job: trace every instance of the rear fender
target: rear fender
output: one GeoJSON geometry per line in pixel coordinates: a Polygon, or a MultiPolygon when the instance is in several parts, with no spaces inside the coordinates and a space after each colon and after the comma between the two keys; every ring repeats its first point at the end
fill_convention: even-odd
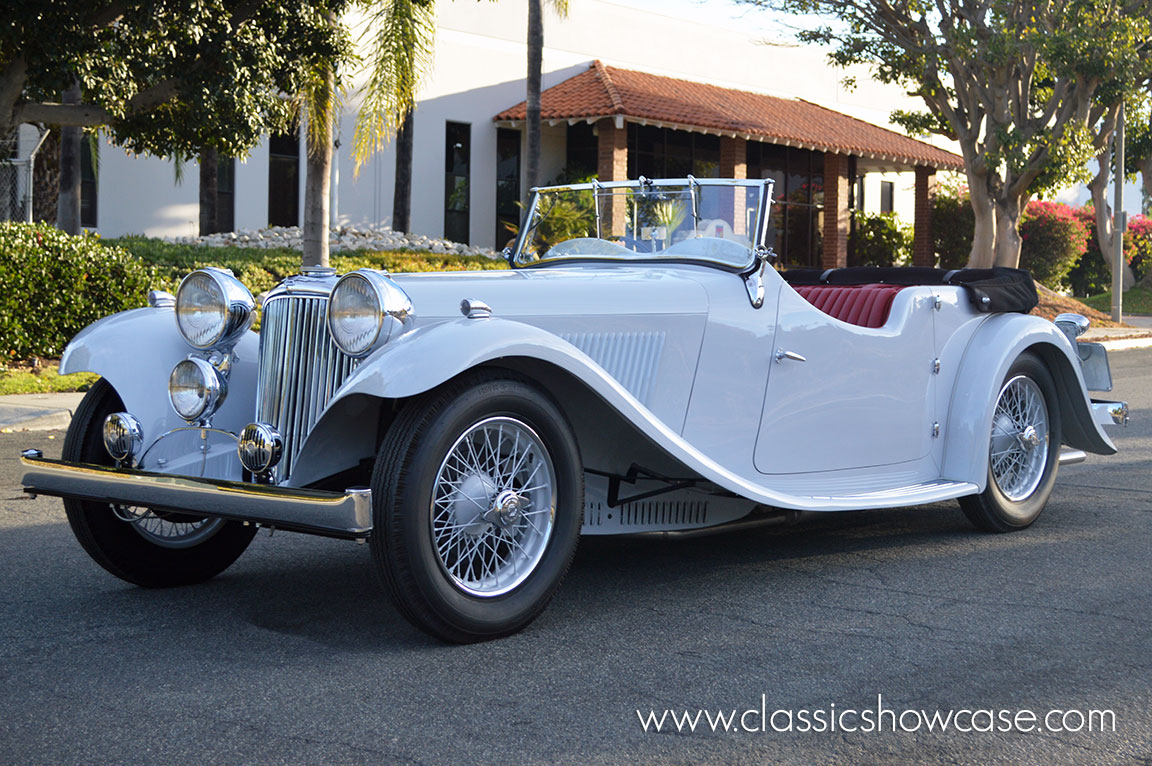
{"type": "Polygon", "coordinates": [[[1074,448],[1097,454],[1115,454],[1117,448],[1092,415],[1091,403],[1074,349],[1067,337],[1050,322],[1040,317],[1002,314],[988,318],[974,334],[965,352],[955,384],[945,427],[946,440],[943,461],[943,476],[949,480],[975,482],[983,492],[987,478],[988,443],[997,396],[1010,367],[1021,353],[1029,351],[1039,356],[1047,365],[1055,380],[1063,426],[1062,442],[1074,448]]]}

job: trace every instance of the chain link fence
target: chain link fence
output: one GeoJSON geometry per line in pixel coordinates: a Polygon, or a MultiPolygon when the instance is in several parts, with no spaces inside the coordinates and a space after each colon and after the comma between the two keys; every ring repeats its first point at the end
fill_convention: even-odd
{"type": "Polygon", "coordinates": [[[2,159],[0,163],[0,220],[32,222],[33,218],[32,204],[33,186],[33,160],[2,159]]]}

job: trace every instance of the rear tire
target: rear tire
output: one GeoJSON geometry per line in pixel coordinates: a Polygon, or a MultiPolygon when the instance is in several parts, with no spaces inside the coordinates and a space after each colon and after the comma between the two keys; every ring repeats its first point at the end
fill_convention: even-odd
{"type": "Polygon", "coordinates": [[[979,529],[990,532],[1008,532],[1023,529],[1031,525],[1043,510],[1051,494],[1057,474],[1061,441],[1061,418],[1055,382],[1046,365],[1034,354],[1026,352],[1020,355],[1009,370],[999,392],[990,435],[987,486],[981,494],[959,498],[960,505],[967,518],[979,529]]]}
{"type": "Polygon", "coordinates": [[[372,480],[374,532],[369,541],[377,569],[400,612],[416,627],[447,642],[468,643],[501,637],[521,630],[543,611],[560,585],[574,555],[583,517],[583,471],[578,446],[561,409],[548,394],[521,378],[489,372],[452,382],[408,404],[391,426],[380,449],[372,480]]]}
{"type": "MultiPolygon", "coordinates": [[[[139,521],[126,521],[117,515],[114,505],[104,502],[64,498],[64,507],[73,532],[83,548],[105,570],[124,580],[143,587],[156,588],[196,584],[210,579],[230,566],[248,546],[256,531],[254,526],[184,514],[161,512],[139,521]]],[[[115,465],[103,444],[102,429],[106,415],[124,410],[123,402],[110,384],[102,379],[94,384],[78,406],[64,440],[63,457],[65,461],[105,465],[115,465]]],[[[141,515],[138,510],[119,509],[122,515],[141,515]]]]}

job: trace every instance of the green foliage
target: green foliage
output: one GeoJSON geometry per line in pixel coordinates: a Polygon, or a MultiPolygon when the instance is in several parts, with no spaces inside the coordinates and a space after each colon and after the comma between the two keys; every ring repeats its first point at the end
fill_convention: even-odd
{"type": "MultiPolygon", "coordinates": [[[[108,241],[109,245],[123,249],[154,269],[156,274],[156,288],[174,292],[182,278],[195,269],[210,266],[230,269],[255,295],[270,289],[286,277],[299,273],[301,252],[288,248],[206,247],[201,245],[177,244],[140,236],[128,236],[108,241]]],[[[363,267],[382,269],[395,273],[441,271],[482,270],[507,268],[506,261],[482,256],[465,256],[408,251],[353,251],[331,254],[331,264],[340,274],[363,267]]]]}
{"type": "MultiPolygon", "coordinates": [[[[1112,286],[1112,276],[1101,253],[1095,230],[1094,208],[1090,204],[1076,211],[1077,216],[1092,231],[1084,251],[1069,274],[1069,281],[1074,295],[1082,297],[1110,293],[1112,286]]],[[[1124,235],[1124,250],[1126,260],[1133,269],[1137,282],[1146,279],[1152,267],[1152,218],[1139,215],[1130,218],[1128,231],[1124,235]]],[[[1125,292],[1125,301],[1131,291],[1125,292]]]]}
{"type": "Polygon", "coordinates": [[[58,356],[72,336],[95,319],[129,308],[144,306],[154,271],[122,249],[106,246],[94,235],[70,236],[49,225],[0,222],[0,352],[5,360],[58,356]]]}
{"type": "Polygon", "coordinates": [[[967,264],[970,256],[975,225],[975,215],[966,193],[941,187],[932,198],[933,211],[932,215],[933,245],[939,267],[947,270],[964,268],[967,264]]]}
{"type": "Polygon", "coordinates": [[[1054,290],[1065,290],[1069,285],[1068,275],[1085,251],[1086,244],[1091,234],[1091,228],[1082,221],[1068,205],[1054,202],[1034,201],[1027,206],[1018,229],[1022,238],[1020,266],[1030,271],[1036,281],[1054,290]]]}
{"type": "Polygon", "coordinates": [[[287,126],[297,115],[297,106],[284,95],[301,93],[318,62],[333,61],[349,54],[346,31],[328,22],[327,10],[340,11],[346,4],[340,0],[314,0],[298,3],[203,1],[195,3],[159,3],[137,0],[113,5],[42,0],[15,4],[0,25],[0,93],[20,94],[15,104],[0,102],[0,120],[53,121],[41,105],[59,101],[59,93],[78,78],[88,111],[79,125],[106,125],[112,140],[135,153],[193,156],[204,146],[216,147],[223,156],[242,157],[267,132],[287,126]],[[15,60],[25,63],[22,78],[6,66],[15,60]],[[21,112],[24,107],[38,107],[40,111],[21,112]]]}
{"type": "Polygon", "coordinates": [[[913,234],[911,227],[901,226],[895,213],[891,212],[872,214],[856,212],[855,228],[850,245],[853,250],[858,265],[863,266],[886,267],[911,264],[913,234]]]}

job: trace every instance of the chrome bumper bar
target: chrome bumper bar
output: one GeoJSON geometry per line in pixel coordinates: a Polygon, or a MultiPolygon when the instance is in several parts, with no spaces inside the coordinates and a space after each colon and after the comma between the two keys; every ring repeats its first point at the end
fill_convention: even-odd
{"type": "Polygon", "coordinates": [[[372,531],[371,492],[367,489],[350,489],[342,493],[170,475],[131,469],[122,469],[43,458],[36,450],[23,452],[21,461],[24,471],[21,482],[26,493],[100,501],[251,522],[284,529],[349,539],[365,539],[372,531]]]}
{"type": "Polygon", "coordinates": [[[1092,404],[1093,417],[1099,425],[1116,425],[1127,426],[1129,421],[1129,410],[1126,402],[1109,401],[1093,399],[1092,404]]]}

